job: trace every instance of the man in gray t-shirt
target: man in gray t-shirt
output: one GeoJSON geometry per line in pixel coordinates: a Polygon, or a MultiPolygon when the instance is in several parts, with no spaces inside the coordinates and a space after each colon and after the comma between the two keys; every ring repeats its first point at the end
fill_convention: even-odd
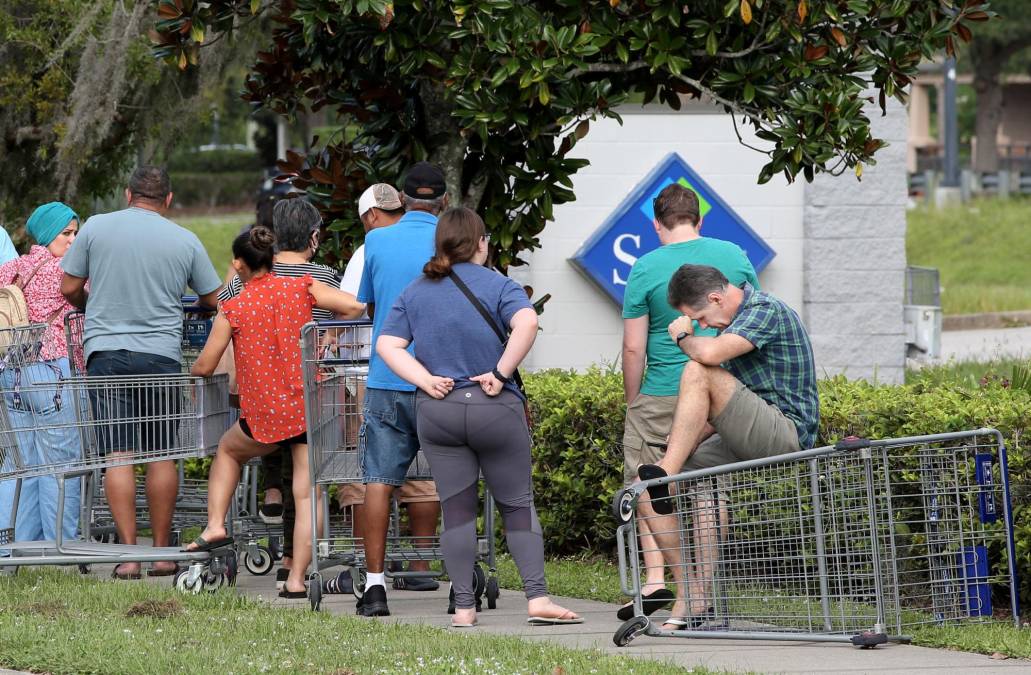
{"type": "MultiPolygon", "coordinates": [[[[61,263],[64,274],[61,291],[71,304],[86,310],[84,348],[89,376],[175,374],[180,372],[183,315],[181,297],[188,285],[198,294],[201,305],[214,308],[221,282],[197,236],[163,217],[173,200],[169,177],[160,167],[141,166],[133,173],[126,191],[128,209],[89,218],[61,263]]],[[[178,475],[173,461],[147,463],[147,493],[154,546],[168,546],[178,486],[178,475]]],[[[104,486],[121,543],[136,544],[135,479],[132,465],[106,469],[104,486]]],[[[166,448],[136,446],[136,438],[153,446],[176,435],[156,422],[143,422],[137,435],[116,427],[100,435],[101,451],[114,454],[166,448]]],[[[144,400],[94,400],[98,417],[123,418],[128,415],[155,418],[169,412],[171,403],[154,394],[144,400]]],[[[118,578],[140,578],[140,564],[125,563],[115,568],[118,578]]],[[[175,563],[154,563],[148,575],[159,576],[175,573],[175,563]]]]}

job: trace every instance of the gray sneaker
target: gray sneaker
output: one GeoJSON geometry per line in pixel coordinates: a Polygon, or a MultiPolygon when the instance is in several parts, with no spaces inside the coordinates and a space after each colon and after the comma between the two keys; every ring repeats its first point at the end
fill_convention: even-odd
{"type": "Polygon", "coordinates": [[[439,583],[434,579],[422,577],[394,577],[392,583],[394,590],[425,591],[436,591],[439,587],[439,583]]]}

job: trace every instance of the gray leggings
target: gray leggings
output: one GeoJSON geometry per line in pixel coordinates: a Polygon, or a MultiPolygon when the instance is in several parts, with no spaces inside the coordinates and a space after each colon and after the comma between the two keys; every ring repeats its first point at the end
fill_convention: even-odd
{"type": "Polygon", "coordinates": [[[417,426],[420,444],[429,462],[440,498],[444,527],[441,536],[443,555],[455,594],[457,608],[472,608],[475,604],[473,570],[476,558],[476,520],[479,509],[478,480],[481,469],[502,515],[508,546],[522,577],[527,600],[546,595],[542,531],[533,505],[530,445],[522,403],[518,396],[507,390],[495,397],[488,397],[478,385],[454,390],[445,399],[436,400],[421,392],[417,395],[417,426]]]}

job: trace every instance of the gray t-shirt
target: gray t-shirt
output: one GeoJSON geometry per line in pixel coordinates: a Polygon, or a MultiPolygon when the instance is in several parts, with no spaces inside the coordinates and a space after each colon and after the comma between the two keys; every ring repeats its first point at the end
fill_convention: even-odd
{"type": "Polygon", "coordinates": [[[221,281],[198,238],[192,233],[153,211],[133,207],[116,212],[96,215],[88,219],[61,262],[62,269],[70,275],[90,280],[90,289],[86,312],[84,346],[86,358],[96,351],[129,350],[180,360],[183,319],[181,296],[188,286],[200,295],[211,293],[221,287],[221,281]]]}
{"type": "MultiPolygon", "coordinates": [[[[468,378],[493,371],[505,348],[495,332],[450,279],[434,280],[421,276],[403,291],[387,317],[380,334],[399,337],[414,343],[414,357],[434,375],[453,378],[456,388],[474,385],[468,378]]],[[[489,313],[498,327],[507,333],[511,319],[518,310],[533,307],[526,292],[513,280],[487,268],[469,262],[453,266],[453,273],[460,277],[489,313]]],[[[510,381],[505,387],[518,394],[517,386],[510,381]]]]}

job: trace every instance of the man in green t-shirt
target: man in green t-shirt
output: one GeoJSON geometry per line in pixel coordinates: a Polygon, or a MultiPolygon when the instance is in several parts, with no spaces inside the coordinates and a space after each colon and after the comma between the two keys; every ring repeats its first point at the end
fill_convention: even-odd
{"type": "MultiPolygon", "coordinates": [[[[667,330],[670,323],[683,315],[668,303],[667,288],[672,275],[684,264],[708,265],[717,268],[735,285],[746,282],[758,289],[758,281],[753,267],[742,249],[733,243],[701,236],[702,221],[697,193],[675,182],[663,189],[654,200],[654,227],[662,246],[641,257],[632,267],[624,297],[623,311],[624,327],[622,366],[627,411],[623,441],[624,455],[624,481],[627,486],[637,479],[638,467],[643,464],[656,464],[662,457],[677,401],[681,374],[689,358],[669,338],[667,330]]],[[[647,576],[642,591],[647,615],[659,609],[674,598],[664,586],[662,556],[647,528],[648,522],[643,519],[638,522],[647,576]]],[[[715,330],[696,330],[695,335],[715,335],[715,330]]]]}

